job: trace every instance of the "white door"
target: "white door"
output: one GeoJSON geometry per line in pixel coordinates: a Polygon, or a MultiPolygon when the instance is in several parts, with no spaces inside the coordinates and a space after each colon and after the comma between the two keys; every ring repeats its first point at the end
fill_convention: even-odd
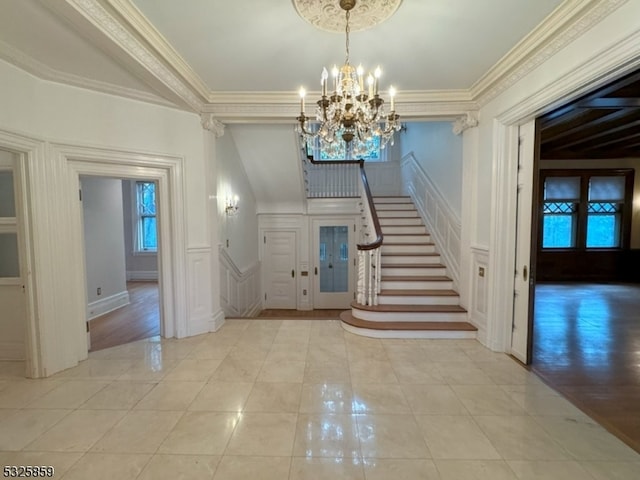
{"type": "Polygon", "coordinates": [[[18,158],[10,152],[0,151],[0,308],[2,312],[0,316],[0,360],[25,360],[26,304],[24,285],[24,275],[20,253],[21,249],[21,238],[18,202],[19,201],[16,163],[18,158]]]}
{"type": "Polygon", "coordinates": [[[517,192],[516,250],[514,290],[514,304],[511,345],[511,354],[527,365],[530,361],[528,347],[531,289],[534,284],[534,280],[530,263],[531,258],[533,177],[535,146],[535,120],[519,127],[519,142],[517,192]]]}
{"type": "Polygon", "coordinates": [[[265,308],[296,309],[296,283],[296,232],[289,232],[271,231],[264,234],[263,263],[265,294],[265,308]]]}
{"type": "Polygon", "coordinates": [[[354,246],[355,224],[354,220],[313,220],[314,274],[314,291],[313,302],[314,308],[349,308],[351,302],[354,298],[354,246]]]}

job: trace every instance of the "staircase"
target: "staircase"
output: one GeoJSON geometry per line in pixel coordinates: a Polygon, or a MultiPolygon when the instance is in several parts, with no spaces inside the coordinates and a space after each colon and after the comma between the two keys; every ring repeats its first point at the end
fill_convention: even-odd
{"type": "Polygon", "coordinates": [[[341,319],[345,329],[363,335],[390,338],[475,338],[477,329],[467,321],[467,311],[459,305],[459,295],[453,288],[453,281],[446,274],[446,268],[410,197],[378,197],[373,200],[384,238],[382,243],[380,291],[377,298],[377,305],[363,305],[353,301],[351,311],[342,312],[341,319]]]}

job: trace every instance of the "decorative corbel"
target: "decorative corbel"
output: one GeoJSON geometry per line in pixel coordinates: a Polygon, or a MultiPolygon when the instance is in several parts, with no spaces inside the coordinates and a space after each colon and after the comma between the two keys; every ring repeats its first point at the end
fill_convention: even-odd
{"type": "Polygon", "coordinates": [[[478,126],[478,121],[477,114],[474,112],[467,112],[466,114],[460,117],[453,122],[453,126],[452,130],[455,135],[461,135],[465,130],[478,126]]]}
{"type": "Polygon", "coordinates": [[[217,120],[212,113],[202,113],[201,116],[201,124],[204,129],[210,131],[214,134],[217,139],[223,136],[225,127],[225,124],[217,120]]]}

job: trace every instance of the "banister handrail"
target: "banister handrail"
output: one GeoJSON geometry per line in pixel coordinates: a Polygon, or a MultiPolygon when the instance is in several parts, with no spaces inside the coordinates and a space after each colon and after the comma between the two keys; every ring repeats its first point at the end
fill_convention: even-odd
{"type": "Polygon", "coordinates": [[[383,242],[383,236],[382,231],[375,207],[373,199],[364,168],[364,160],[359,160],[360,166],[361,177],[365,194],[370,212],[376,237],[374,241],[370,243],[356,245],[358,250],[371,250],[379,248],[383,242]]]}

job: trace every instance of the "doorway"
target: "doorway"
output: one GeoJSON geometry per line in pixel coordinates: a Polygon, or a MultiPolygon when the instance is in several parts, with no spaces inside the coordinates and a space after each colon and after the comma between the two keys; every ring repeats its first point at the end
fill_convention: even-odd
{"type": "Polygon", "coordinates": [[[343,219],[319,220],[313,220],[314,275],[313,308],[323,309],[348,308],[354,299],[354,277],[355,261],[353,239],[355,232],[355,221],[351,219],[343,219]]]}
{"type": "Polygon", "coordinates": [[[21,208],[19,207],[21,195],[19,194],[20,184],[17,167],[18,155],[5,150],[0,150],[0,305],[2,305],[2,313],[0,323],[0,361],[22,362],[26,359],[25,342],[27,318],[25,287],[24,257],[23,252],[21,208]]]}
{"type": "Polygon", "coordinates": [[[159,335],[161,330],[158,255],[160,251],[157,230],[159,215],[156,205],[157,182],[146,179],[123,179],[98,176],[81,176],[86,285],[87,289],[87,308],[88,336],[90,352],[159,335]]]}

